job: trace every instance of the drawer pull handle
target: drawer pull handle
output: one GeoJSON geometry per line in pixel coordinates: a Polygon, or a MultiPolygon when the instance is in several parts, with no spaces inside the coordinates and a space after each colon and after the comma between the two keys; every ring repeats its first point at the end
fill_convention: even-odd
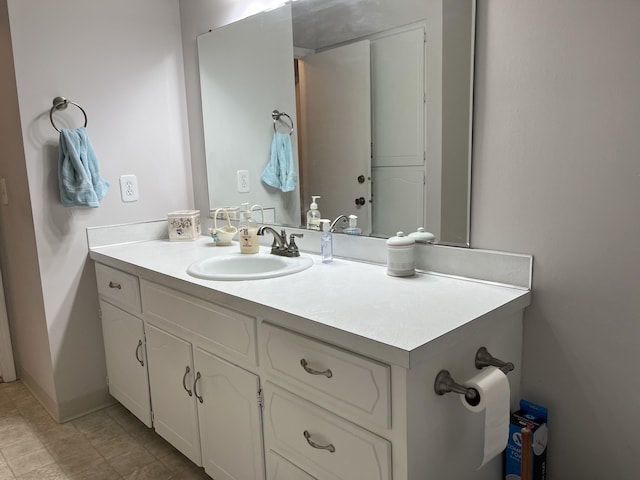
{"type": "Polygon", "coordinates": [[[334,444],[325,445],[321,445],[316,443],[312,440],[311,439],[311,435],[306,429],[303,433],[303,434],[308,444],[312,447],[316,449],[320,449],[329,451],[330,453],[334,453],[336,449],[333,445],[334,444]]]}
{"type": "Polygon", "coordinates": [[[116,282],[110,281],[108,286],[113,289],[117,289],[121,290],[122,288],[121,284],[116,282]]]}
{"type": "Polygon", "coordinates": [[[135,355],[138,362],[144,367],[144,361],[139,354],[139,351],[141,354],[142,344],[142,340],[139,340],[135,351],[135,355]]]}
{"type": "Polygon", "coordinates": [[[188,366],[186,366],[186,368],[185,372],[183,376],[182,383],[184,389],[188,394],[190,397],[194,395],[193,394],[192,390],[188,389],[186,385],[186,378],[190,371],[190,367],[188,366]]]}
{"type": "Polygon", "coordinates": [[[199,401],[201,403],[203,403],[203,397],[198,394],[197,389],[197,384],[201,377],[201,376],[200,372],[197,372],[193,387],[193,391],[196,397],[199,401]]]}
{"type": "Polygon", "coordinates": [[[323,371],[314,370],[308,366],[308,363],[304,358],[300,360],[301,367],[302,366],[306,372],[312,375],[322,375],[328,377],[326,378],[331,378],[333,375],[331,370],[327,369],[323,371]]]}

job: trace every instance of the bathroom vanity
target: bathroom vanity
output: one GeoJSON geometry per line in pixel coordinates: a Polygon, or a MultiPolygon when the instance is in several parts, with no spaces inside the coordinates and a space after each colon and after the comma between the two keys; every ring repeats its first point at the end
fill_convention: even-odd
{"type": "MultiPolygon", "coordinates": [[[[216,480],[444,480],[496,479],[502,472],[501,456],[479,469],[483,450],[483,417],[465,410],[456,394],[436,395],[433,382],[439,371],[446,368],[459,383],[475,375],[474,355],[482,345],[497,357],[514,363],[516,368],[509,374],[512,408],[519,401],[522,315],[531,298],[528,285],[509,285],[442,273],[421,273],[407,279],[387,276],[383,265],[339,259],[324,265],[315,254],[313,267],[290,276],[250,281],[211,281],[188,276],[187,266],[205,257],[236,251],[239,246],[213,247],[211,239],[204,237],[194,242],[171,242],[161,239],[91,246],[90,257],[95,260],[110,391],[122,404],[216,480]]],[[[531,257],[478,251],[492,258],[485,264],[525,271],[523,276],[530,279],[531,257]]],[[[418,258],[438,257],[440,247],[425,246],[418,258]]]]}

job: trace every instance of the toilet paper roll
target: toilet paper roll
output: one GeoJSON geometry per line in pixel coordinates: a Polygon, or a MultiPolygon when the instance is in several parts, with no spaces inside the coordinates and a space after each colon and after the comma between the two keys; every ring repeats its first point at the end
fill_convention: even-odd
{"type": "Polygon", "coordinates": [[[510,402],[510,390],[507,376],[497,368],[492,366],[484,368],[481,372],[464,383],[465,387],[475,388],[480,394],[480,403],[474,406],[469,404],[464,396],[460,396],[464,406],[470,411],[476,413],[484,412],[485,416],[484,425],[484,453],[482,462],[478,468],[483,466],[506,448],[509,432],[510,402]]]}

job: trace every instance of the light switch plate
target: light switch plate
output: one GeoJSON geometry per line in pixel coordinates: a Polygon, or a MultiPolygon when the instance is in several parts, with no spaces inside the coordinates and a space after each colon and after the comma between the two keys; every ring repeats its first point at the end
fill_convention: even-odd
{"type": "Polygon", "coordinates": [[[139,193],[138,189],[137,178],[135,175],[130,174],[128,175],[123,175],[119,177],[121,198],[123,202],[134,202],[138,201],[139,197],[139,193]]]}

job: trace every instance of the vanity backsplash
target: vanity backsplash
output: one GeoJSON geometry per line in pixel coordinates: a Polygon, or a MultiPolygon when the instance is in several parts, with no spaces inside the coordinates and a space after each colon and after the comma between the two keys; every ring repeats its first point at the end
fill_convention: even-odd
{"type": "MultiPolygon", "coordinates": [[[[533,259],[531,255],[417,243],[414,249],[416,271],[457,276],[527,289],[531,288],[532,269],[533,259]]],[[[87,236],[89,248],[94,248],[117,244],[163,239],[168,237],[166,220],[153,221],[119,225],[87,228],[87,236]]],[[[348,235],[333,235],[333,253],[335,257],[382,265],[386,265],[387,259],[386,239],[348,235]]],[[[320,253],[321,233],[298,228],[286,227],[287,233],[303,234],[302,238],[296,238],[296,242],[301,251],[316,254],[320,253]]],[[[269,245],[272,240],[270,236],[265,236],[260,238],[263,245],[269,245]]],[[[278,231],[281,226],[273,225],[278,231]]]]}

